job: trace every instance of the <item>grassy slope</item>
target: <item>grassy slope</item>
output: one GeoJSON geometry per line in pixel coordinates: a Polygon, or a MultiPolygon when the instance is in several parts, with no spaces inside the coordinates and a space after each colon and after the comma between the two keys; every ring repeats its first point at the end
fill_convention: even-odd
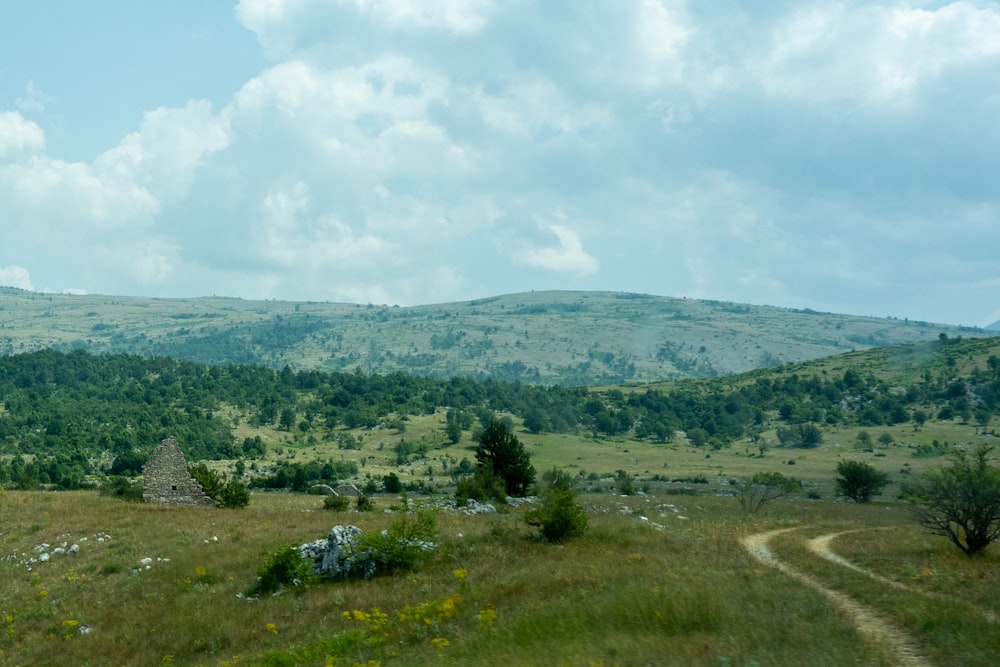
{"type": "Polygon", "coordinates": [[[924,602],[919,595],[902,596],[883,586],[858,582],[803,552],[795,541],[813,534],[851,528],[879,528],[852,534],[847,554],[869,557],[866,567],[933,592],[946,582],[976,589],[974,604],[1000,613],[1000,557],[995,550],[973,562],[958,559],[943,541],[925,539],[896,504],[857,506],[820,501],[776,502],[762,517],[742,517],[732,499],[708,496],[693,498],[583,496],[592,520],[588,537],[560,547],[531,542],[517,510],[490,517],[440,514],[438,547],[432,560],[414,575],[319,586],[304,593],[248,602],[236,596],[252,584],[255,570],[275,547],[322,537],[333,523],[354,523],[366,530],[382,529],[392,517],[382,513],[336,515],[320,510],[317,497],[257,493],[245,511],[127,505],[86,491],[55,494],[8,492],[0,494],[0,554],[32,554],[36,545],[77,542],[81,551],[26,568],[17,562],[0,561],[0,631],[0,663],[14,665],[111,664],[239,665],[284,664],[481,665],[740,665],[892,664],[892,657],[863,638],[845,616],[816,594],[778,572],[755,563],[739,546],[740,536],[774,527],[802,527],[774,545],[780,555],[835,586],[847,588],[884,614],[902,617],[906,629],[938,664],[991,665],[1000,634],[961,613],[962,593],[953,604],[921,604],[920,620],[897,609],[901,603],[924,602]],[[389,616],[383,627],[343,618],[343,613],[377,608],[389,616]],[[149,568],[130,574],[143,558],[153,558],[149,568]],[[635,519],[646,515],[663,529],[635,519]],[[462,580],[453,572],[462,567],[469,573],[462,580]],[[81,636],[79,625],[93,629],[81,636]]]}
{"type": "Polygon", "coordinates": [[[985,331],[914,322],[665,297],[601,292],[531,292],[468,302],[404,308],[322,303],[263,302],[224,298],[171,299],[37,294],[0,287],[0,355],[48,347],[135,352],[217,363],[258,363],[279,367],[361,370],[382,373],[398,370],[436,376],[483,373],[502,379],[588,385],[732,374],[779,363],[812,359],[856,349],[938,338],[939,334],[987,335],[985,331]]]}
{"type": "MultiPolygon", "coordinates": [[[[819,595],[750,559],[739,547],[740,536],[774,527],[800,527],[772,544],[782,558],[897,621],[935,664],[989,665],[1000,650],[994,624],[963,613],[964,601],[1000,614],[1000,550],[994,545],[982,559],[964,560],[945,540],[924,535],[894,496],[905,475],[943,463],[942,458],[913,458],[913,445],[939,440],[955,443],[995,442],[995,437],[955,420],[930,422],[918,432],[910,425],[871,429],[873,438],[889,430],[896,443],[867,453],[854,449],[858,429],[826,430],[822,447],[806,450],[772,449],[761,459],[747,443],[712,452],[690,447],[681,439],[668,445],[545,434],[534,436],[515,426],[540,471],[556,465],[584,474],[592,529],[585,539],[557,548],[530,541],[517,511],[495,517],[440,515],[440,547],[433,561],[413,576],[321,586],[300,597],[289,595],[249,603],[237,598],[273,548],[320,538],[336,523],[356,523],[366,530],[384,528],[393,517],[382,513],[337,515],[322,511],[318,497],[256,493],[248,510],[232,511],[127,505],[86,492],[52,493],[0,492],[0,557],[15,556],[0,562],[0,664],[326,664],[331,655],[343,666],[375,660],[384,665],[463,664],[647,664],[732,665],[892,664],[892,657],[861,637],[848,620],[819,595]],[[728,478],[773,469],[804,479],[820,500],[776,501],[759,517],[743,517],[728,492],[728,478]],[[833,501],[835,462],[844,457],[868,460],[894,478],[881,503],[861,507],[833,501]],[[917,593],[896,591],[809,555],[801,544],[805,537],[854,528],[872,528],[837,540],[844,554],[884,576],[917,587],[917,593]],[[42,543],[55,544],[80,543],[80,553],[27,568],[20,561],[42,543]],[[636,475],[651,490],[649,497],[612,497],[610,475],[619,468],[636,475]],[[342,618],[342,612],[377,607],[390,615],[384,628],[342,618]],[[706,477],[708,484],[653,481],[654,474],[670,478],[706,477]],[[920,591],[953,595],[948,603],[926,599],[920,591]],[[487,608],[497,612],[492,628],[478,619],[487,608]],[[146,556],[154,561],[134,576],[129,573],[146,556]],[[662,531],[636,522],[636,515],[648,516],[662,531]],[[452,573],[457,567],[469,570],[463,582],[452,573]],[[696,489],[698,496],[677,495],[682,488],[696,489]],[[80,636],[79,624],[94,629],[80,636]]],[[[468,433],[458,445],[445,446],[443,413],[410,419],[403,435],[393,430],[367,431],[363,450],[340,451],[315,432],[319,444],[309,445],[284,432],[260,431],[275,456],[297,459],[366,457],[362,477],[396,471],[405,479],[429,479],[446,490],[449,480],[439,475],[444,462],[473,456],[468,433]],[[430,446],[427,459],[398,468],[391,449],[401,437],[430,446]]],[[[840,373],[848,367],[903,381],[943,363],[918,346],[824,359],[773,372],[840,373]]],[[[1000,343],[966,341],[954,364],[981,365],[1000,343]]],[[[730,378],[709,383],[732,384],[747,378],[730,378]]],[[[239,435],[258,433],[240,423],[239,435]]],[[[382,509],[397,500],[379,498],[382,509]]]]}

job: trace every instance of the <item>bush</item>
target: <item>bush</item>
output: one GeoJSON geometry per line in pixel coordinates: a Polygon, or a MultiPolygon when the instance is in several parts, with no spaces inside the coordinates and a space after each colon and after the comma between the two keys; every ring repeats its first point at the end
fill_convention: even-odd
{"type": "Polygon", "coordinates": [[[403,513],[400,519],[392,522],[389,528],[379,533],[365,533],[360,539],[357,546],[358,552],[374,561],[376,565],[375,571],[379,574],[389,574],[412,571],[427,558],[434,547],[433,541],[436,537],[436,516],[429,510],[420,510],[415,513],[407,511],[403,513]]]}
{"type": "Polygon", "coordinates": [[[402,485],[400,480],[396,473],[392,472],[382,478],[384,488],[387,493],[394,494],[399,494],[402,490],[402,485]]]}
{"type": "Polygon", "coordinates": [[[969,557],[975,555],[1000,538],[1000,468],[991,465],[989,457],[993,447],[981,444],[972,454],[959,450],[950,455],[951,466],[925,472],[923,479],[905,489],[904,496],[913,503],[918,522],[933,533],[946,537],[969,557]]]}
{"type": "Polygon", "coordinates": [[[100,496],[108,496],[131,502],[144,502],[143,495],[143,485],[137,482],[132,481],[126,477],[118,476],[110,476],[101,486],[99,492],[100,496]]]}
{"type": "Polygon", "coordinates": [[[459,477],[456,482],[456,490],[455,495],[456,503],[459,507],[466,505],[468,500],[472,499],[479,502],[487,502],[494,499],[500,502],[505,502],[507,495],[503,480],[493,473],[491,465],[486,464],[478,468],[473,475],[464,475],[459,477]]]}
{"type": "Polygon", "coordinates": [[[323,505],[324,509],[340,512],[345,511],[350,507],[350,501],[347,496],[333,495],[324,496],[323,505]]]}
{"type": "Polygon", "coordinates": [[[639,490],[635,482],[635,478],[623,470],[617,470],[615,479],[617,488],[620,494],[628,496],[635,495],[639,490]]]}
{"type": "Polygon", "coordinates": [[[216,506],[226,508],[242,508],[248,506],[250,499],[249,491],[243,484],[235,480],[224,480],[220,474],[208,468],[204,462],[196,465],[189,466],[189,471],[193,478],[198,481],[206,495],[212,499],[216,506]]]}
{"type": "Polygon", "coordinates": [[[254,586],[248,591],[247,595],[254,596],[273,594],[282,590],[287,586],[293,586],[298,593],[306,589],[315,579],[310,562],[303,558],[298,549],[293,546],[288,546],[274,553],[262,567],[257,572],[258,576],[254,586]]]}
{"type": "Polygon", "coordinates": [[[783,497],[799,490],[802,486],[800,481],[775,472],[758,472],[748,479],[744,479],[737,482],[737,496],[743,510],[749,514],[753,514],[764,504],[770,500],[783,497]]]}
{"type": "Polygon", "coordinates": [[[561,542],[584,535],[588,525],[588,518],[584,511],[575,501],[575,493],[572,487],[572,478],[566,473],[560,470],[554,470],[548,475],[549,481],[542,495],[541,504],[526,511],[524,519],[529,526],[538,528],[543,539],[550,542],[561,542]]]}
{"type": "Polygon", "coordinates": [[[884,488],[889,482],[888,474],[878,470],[869,464],[859,461],[845,461],[838,462],[836,470],[839,475],[835,481],[838,494],[858,503],[867,502],[874,496],[881,495],[884,488]]]}
{"type": "Polygon", "coordinates": [[[356,508],[359,512],[370,511],[374,511],[375,507],[374,501],[370,495],[362,492],[356,496],[356,508]]]}

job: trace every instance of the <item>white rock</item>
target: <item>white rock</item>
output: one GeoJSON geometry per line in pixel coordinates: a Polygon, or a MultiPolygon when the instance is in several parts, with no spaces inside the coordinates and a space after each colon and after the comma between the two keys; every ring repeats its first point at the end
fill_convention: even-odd
{"type": "Polygon", "coordinates": [[[48,561],[50,557],[49,553],[41,553],[38,559],[41,562],[46,562],[48,561]]]}

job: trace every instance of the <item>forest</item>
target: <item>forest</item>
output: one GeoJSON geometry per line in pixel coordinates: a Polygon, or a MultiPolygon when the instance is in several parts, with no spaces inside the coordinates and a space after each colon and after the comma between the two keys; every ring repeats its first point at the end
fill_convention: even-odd
{"type": "MultiPolygon", "coordinates": [[[[444,380],[394,373],[386,375],[337,372],[277,370],[251,365],[209,365],[161,357],[46,350],[0,357],[0,485],[15,488],[79,489],[106,475],[137,474],[154,446],[171,434],[179,439],[189,460],[253,460],[263,457],[267,449],[259,437],[238,439],[233,428],[239,421],[317,437],[351,439],[350,430],[405,426],[408,417],[447,411],[449,426],[502,413],[518,417],[527,431],[583,434],[591,438],[623,437],[654,443],[669,443],[682,436],[691,446],[719,449],[742,439],[757,443],[766,429],[775,429],[779,447],[812,447],[821,444],[823,428],[831,426],[878,426],[912,422],[915,430],[931,419],[985,425],[1000,411],[1000,359],[996,339],[943,338],[938,341],[894,348],[896,357],[919,353],[920,363],[905,373],[870,362],[889,353],[877,349],[831,369],[805,363],[714,379],[600,389],[535,385],[458,377],[444,380]]],[[[353,471],[316,466],[311,473],[291,467],[261,479],[267,487],[300,488],[308,478],[342,478],[353,471]]],[[[441,442],[457,442],[450,427],[441,430],[441,442]]]]}

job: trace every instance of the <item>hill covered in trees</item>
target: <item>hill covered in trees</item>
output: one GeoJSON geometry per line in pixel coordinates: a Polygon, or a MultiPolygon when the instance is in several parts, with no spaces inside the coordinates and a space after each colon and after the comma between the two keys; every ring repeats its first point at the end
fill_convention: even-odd
{"type": "Polygon", "coordinates": [[[443,379],[455,376],[550,385],[586,386],[723,376],[856,350],[955,336],[986,336],[992,332],[929,323],[637,294],[601,292],[531,292],[458,303],[410,307],[245,300],[226,298],[169,299],[41,294],[0,287],[0,356],[51,348],[62,351],[78,349],[98,353],[128,353],[215,364],[244,364],[298,370],[351,371],[358,369],[367,374],[403,373],[443,379]]]}
{"type": "MultiPolygon", "coordinates": [[[[724,378],[599,390],[459,378],[443,380],[396,373],[385,375],[267,368],[247,365],[215,366],[160,357],[45,350],[0,358],[0,483],[29,488],[42,484],[75,489],[92,473],[137,473],[152,448],[166,436],[177,435],[190,459],[257,459],[266,453],[261,438],[236,436],[252,428],[284,430],[310,442],[338,442],[350,448],[358,432],[389,427],[403,434],[408,418],[447,411],[447,425],[429,438],[439,443],[458,442],[449,425],[458,424],[458,436],[476,420],[487,424],[494,413],[513,414],[530,433],[549,432],[663,443],[682,438],[695,447],[724,448],[738,441],[757,443],[765,432],[774,433],[781,446],[809,448],[821,444],[824,428],[853,426],[872,427],[913,422],[915,429],[933,421],[986,425],[1000,410],[1000,339],[955,339],[944,337],[931,342],[865,351],[724,378]]],[[[400,462],[411,453],[403,437],[397,445],[400,462]]]]}

